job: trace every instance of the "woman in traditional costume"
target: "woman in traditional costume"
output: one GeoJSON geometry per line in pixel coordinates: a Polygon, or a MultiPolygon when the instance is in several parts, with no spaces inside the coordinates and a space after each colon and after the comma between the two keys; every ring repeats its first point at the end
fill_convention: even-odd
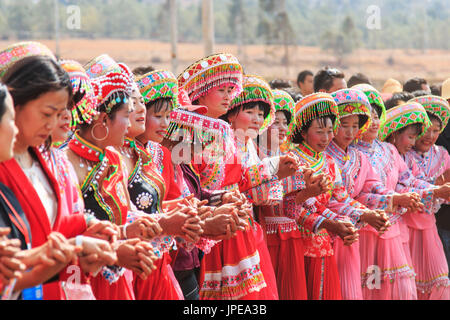
{"type": "Polygon", "coordinates": [[[348,246],[358,238],[354,227],[357,223],[362,209],[360,205],[350,198],[344,187],[338,166],[331,156],[324,153],[339,124],[339,115],[336,103],[330,94],[318,93],[305,97],[295,105],[295,121],[291,123],[288,139],[297,146],[292,150],[299,159],[301,163],[311,168],[316,175],[322,173],[327,176],[331,183],[328,192],[313,197],[292,191],[308,192],[308,186],[306,190],[301,172],[297,172],[293,177],[286,178],[284,183],[289,186],[291,193],[287,193],[284,199],[283,204],[286,215],[298,221],[304,244],[305,252],[305,271],[306,275],[308,299],[313,300],[338,300],[342,298],[338,271],[334,254],[330,233],[340,235],[348,246]],[[329,205],[335,212],[327,208],[329,205]],[[335,206],[331,207],[333,201],[335,206]]]}
{"type": "MultiPolygon", "coordinates": [[[[428,214],[417,212],[410,212],[402,217],[408,227],[409,233],[409,244],[413,266],[416,273],[416,281],[418,300],[450,300],[450,291],[448,275],[448,267],[442,244],[437,231],[435,214],[438,210],[440,202],[428,214]]],[[[435,145],[438,138],[446,126],[450,117],[450,107],[446,100],[436,96],[422,96],[409,101],[420,103],[425,109],[432,124],[423,136],[415,142],[415,147],[403,155],[407,165],[415,176],[433,185],[438,185],[449,181],[450,158],[447,151],[442,147],[435,145]]]]}
{"type": "Polygon", "coordinates": [[[68,146],[67,154],[74,167],[81,185],[81,192],[83,196],[85,208],[85,214],[94,216],[101,220],[107,220],[120,227],[121,233],[120,239],[132,239],[118,245],[117,251],[119,267],[115,266],[103,269],[91,282],[94,293],[97,299],[103,300],[118,299],[135,299],[131,284],[132,274],[123,267],[128,268],[144,278],[150,274],[155,258],[152,248],[148,243],[132,238],[151,239],[160,232],[157,222],[149,217],[140,217],[127,223],[128,215],[131,210],[129,195],[127,190],[126,175],[120,155],[108,146],[118,146],[123,145],[126,132],[129,126],[130,96],[133,82],[131,77],[124,71],[115,70],[90,81],[94,92],[85,92],[93,95],[96,100],[96,116],[90,119],[85,119],[79,126],[68,146]]]}
{"type": "MultiPolygon", "coordinates": [[[[389,218],[392,225],[383,235],[379,235],[377,231],[368,226],[360,230],[360,247],[363,293],[364,299],[375,300],[412,300],[417,299],[416,286],[414,280],[415,273],[411,261],[409,250],[405,250],[403,235],[400,225],[401,216],[407,209],[393,208],[389,218]]],[[[388,191],[401,193],[410,192],[416,192],[421,195],[411,194],[403,206],[413,211],[423,207],[419,201],[423,202],[426,207],[431,205],[432,195],[431,191],[422,192],[420,188],[426,187],[425,183],[414,178],[396,149],[392,145],[379,141],[377,136],[386,137],[385,133],[379,135],[380,123],[382,121],[384,130],[397,123],[394,116],[386,125],[387,119],[383,101],[379,93],[371,85],[358,85],[353,88],[362,91],[367,95],[372,107],[372,125],[354,146],[368,157],[372,166],[383,184],[388,191]]],[[[405,117],[402,121],[409,120],[409,124],[416,123],[427,125],[428,122],[420,110],[416,113],[406,110],[405,117]],[[408,119],[408,115],[413,117],[408,119]]]]}
{"type": "MultiPolygon", "coordinates": [[[[282,201],[268,206],[255,207],[264,213],[264,220],[262,225],[265,229],[268,249],[271,256],[273,268],[275,273],[280,300],[307,300],[307,294],[304,264],[304,246],[299,229],[295,220],[284,215],[282,201]]],[[[287,149],[282,147],[290,144],[287,139],[289,126],[294,119],[294,101],[288,93],[282,90],[272,90],[274,101],[275,110],[274,121],[267,121],[266,126],[272,122],[274,123],[269,126],[266,132],[258,137],[258,147],[261,158],[283,155],[287,149]]]]}
{"type": "MultiPolygon", "coordinates": [[[[278,295],[274,288],[268,287],[263,275],[264,269],[261,265],[260,255],[256,247],[256,241],[252,230],[248,228],[245,232],[238,231],[235,237],[221,241],[212,248],[210,253],[205,255],[202,261],[200,299],[277,299],[278,295]]],[[[234,56],[227,54],[217,54],[205,58],[191,65],[178,78],[180,87],[186,91],[194,105],[203,105],[209,108],[205,116],[216,120],[227,112],[231,101],[235,97],[242,91],[242,67],[234,56]]],[[[254,166],[244,169],[238,161],[234,138],[231,128],[226,123],[222,121],[227,132],[220,140],[210,144],[203,151],[200,156],[193,159],[193,166],[199,174],[202,187],[212,190],[219,190],[224,189],[245,191],[265,181],[269,181],[276,172],[271,172],[263,166],[254,166]]]]}
{"type": "MultiPolygon", "coordinates": [[[[71,238],[86,232],[87,224],[86,218],[82,215],[69,216],[61,198],[57,181],[47,165],[38,147],[44,143],[50,135],[57,122],[58,115],[67,108],[72,94],[70,80],[66,72],[57,64],[56,59],[51,51],[40,43],[32,42],[25,42],[12,45],[0,53],[2,63],[1,68],[2,81],[8,86],[14,101],[16,112],[16,124],[19,130],[14,150],[14,158],[4,162],[0,165],[0,180],[13,191],[26,215],[32,234],[32,248],[38,247],[46,242],[49,234],[53,231],[59,231],[67,238],[71,238]]],[[[43,286],[44,299],[60,299],[63,295],[60,278],[56,277],[43,286]]]]}
{"type": "MultiPolygon", "coordinates": [[[[400,200],[398,195],[388,192],[382,184],[366,156],[351,145],[354,140],[359,139],[362,135],[371,125],[371,112],[372,108],[365,94],[361,91],[353,89],[343,89],[332,94],[338,106],[341,124],[335,137],[327,149],[327,153],[333,157],[340,168],[343,182],[350,196],[368,208],[360,217],[360,222],[368,225],[378,232],[385,231],[388,226],[387,217],[369,209],[387,210],[393,206],[397,206],[400,200]]],[[[359,241],[349,247],[344,245],[338,237],[334,242],[334,247],[340,276],[343,299],[348,300],[363,300],[361,281],[361,265],[359,241]]]]}

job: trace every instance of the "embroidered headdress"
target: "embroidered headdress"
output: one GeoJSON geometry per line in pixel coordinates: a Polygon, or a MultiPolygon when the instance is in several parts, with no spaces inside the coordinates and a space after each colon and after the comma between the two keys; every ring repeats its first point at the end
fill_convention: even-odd
{"type": "Polygon", "coordinates": [[[370,127],[371,123],[371,105],[367,97],[362,91],[354,89],[343,89],[335,92],[331,94],[335,101],[338,107],[340,120],[341,119],[348,116],[357,115],[362,118],[364,123],[361,126],[356,138],[358,138],[370,127]]]}
{"type": "Polygon", "coordinates": [[[296,103],[294,108],[295,120],[290,123],[289,130],[288,140],[292,142],[292,139],[301,132],[304,127],[309,121],[323,117],[330,116],[333,118],[333,130],[336,131],[339,125],[339,112],[336,103],[330,94],[321,92],[319,93],[314,93],[305,97],[296,103]]]}
{"type": "MultiPolygon", "coordinates": [[[[273,98],[274,96],[274,101],[275,113],[278,111],[282,111],[286,112],[290,115],[290,119],[288,125],[289,126],[292,121],[295,121],[294,109],[294,105],[295,103],[293,99],[290,94],[283,90],[275,89],[276,90],[272,90],[273,98]]],[[[273,124],[274,120],[275,119],[271,119],[267,122],[273,124]]],[[[270,114],[268,116],[272,118],[275,117],[270,114]]],[[[263,124],[263,126],[262,130],[266,129],[263,124]]],[[[286,133],[289,134],[289,131],[286,133]]]]}
{"type": "Polygon", "coordinates": [[[96,108],[97,103],[91,81],[85,70],[78,62],[70,60],[64,60],[60,62],[61,67],[69,74],[72,86],[74,103],[71,109],[72,118],[70,126],[72,131],[78,124],[86,123],[90,124],[97,113],[96,108]]]}
{"type": "Polygon", "coordinates": [[[440,119],[442,126],[441,133],[446,127],[448,123],[450,116],[450,108],[449,104],[445,99],[438,96],[429,95],[425,96],[417,97],[408,102],[416,102],[422,105],[427,112],[436,116],[440,119]]]}
{"type": "Polygon", "coordinates": [[[233,137],[230,126],[225,121],[218,119],[214,119],[179,108],[172,111],[170,115],[170,123],[166,132],[166,138],[172,141],[178,141],[182,140],[187,143],[195,143],[199,142],[203,145],[207,145],[214,141],[224,141],[223,147],[227,143],[231,142],[233,137]]]}
{"type": "Polygon", "coordinates": [[[178,83],[177,79],[172,72],[164,70],[158,70],[146,74],[137,78],[136,82],[143,97],[146,104],[147,104],[162,98],[167,98],[171,99],[171,110],[177,109],[178,105],[178,83]]]}
{"type": "Polygon", "coordinates": [[[372,86],[368,84],[359,84],[354,86],[353,85],[352,89],[359,90],[363,92],[365,92],[364,93],[368,99],[370,104],[379,110],[381,114],[380,117],[380,125],[382,126],[385,120],[386,110],[383,99],[382,98],[379,92],[372,86]]]}
{"type": "Polygon", "coordinates": [[[264,122],[260,130],[260,134],[261,133],[268,129],[273,123],[275,119],[275,109],[272,90],[267,82],[262,78],[258,76],[252,75],[245,75],[243,82],[243,89],[241,93],[234,98],[230,104],[229,110],[232,110],[247,103],[254,102],[263,102],[269,105],[270,110],[264,120],[264,122]]]}
{"type": "Polygon", "coordinates": [[[417,123],[422,124],[422,131],[417,138],[420,138],[424,134],[431,124],[427,114],[423,106],[416,102],[409,102],[390,109],[386,112],[386,120],[383,126],[380,128],[379,137],[381,141],[386,141],[389,136],[393,133],[407,126],[417,123]]]}
{"type": "Polygon", "coordinates": [[[236,57],[227,53],[222,53],[209,56],[194,63],[178,76],[178,83],[180,88],[184,88],[193,102],[197,101],[201,97],[209,93],[210,90],[214,88],[226,85],[233,85],[236,87],[232,98],[240,94],[242,90],[243,69],[236,57]]]}
{"type": "Polygon", "coordinates": [[[0,79],[4,76],[8,69],[17,62],[27,57],[40,55],[47,56],[57,61],[57,60],[53,53],[49,48],[42,44],[38,42],[20,42],[9,46],[0,52],[0,79]]]}
{"type": "Polygon", "coordinates": [[[118,104],[127,103],[133,86],[133,82],[131,78],[123,72],[119,73],[115,72],[111,72],[106,74],[103,76],[96,78],[91,81],[93,87],[97,102],[97,111],[101,105],[105,105],[105,112],[110,113],[114,106],[118,104]]]}

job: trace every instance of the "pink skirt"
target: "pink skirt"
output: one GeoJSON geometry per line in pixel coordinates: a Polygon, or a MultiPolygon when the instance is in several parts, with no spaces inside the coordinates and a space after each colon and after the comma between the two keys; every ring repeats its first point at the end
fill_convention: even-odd
{"type": "Polygon", "coordinates": [[[361,270],[360,247],[359,242],[355,242],[350,246],[345,246],[341,238],[337,237],[334,241],[334,251],[341,285],[342,299],[345,300],[362,300],[363,298],[361,280],[361,270]]]}
{"type": "Polygon", "coordinates": [[[386,233],[380,236],[374,228],[367,226],[361,229],[359,241],[360,245],[361,269],[363,298],[366,300],[416,300],[417,296],[416,287],[414,279],[415,274],[411,265],[409,264],[407,255],[404,250],[399,224],[395,223],[386,233]]]}
{"type": "Polygon", "coordinates": [[[413,266],[416,272],[416,283],[419,300],[450,300],[450,282],[448,276],[448,266],[442,243],[439,237],[435,223],[435,217],[431,215],[414,213],[404,217],[409,229],[409,244],[411,252],[413,266]]]}
{"type": "Polygon", "coordinates": [[[305,271],[304,260],[304,248],[301,234],[297,227],[297,223],[291,219],[283,217],[266,217],[267,237],[268,248],[272,261],[276,278],[280,300],[307,300],[307,295],[305,271]]]}

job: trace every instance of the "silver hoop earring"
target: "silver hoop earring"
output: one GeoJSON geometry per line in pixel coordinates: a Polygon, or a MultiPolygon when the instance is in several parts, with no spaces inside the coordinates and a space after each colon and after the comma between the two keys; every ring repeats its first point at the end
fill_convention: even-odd
{"type": "Polygon", "coordinates": [[[97,138],[94,134],[94,130],[96,127],[97,126],[102,126],[102,125],[98,123],[94,125],[91,130],[91,134],[94,139],[98,141],[102,141],[106,140],[107,136],[108,138],[109,132],[109,128],[105,126],[103,127],[106,129],[106,133],[105,137],[101,139],[97,138]]]}

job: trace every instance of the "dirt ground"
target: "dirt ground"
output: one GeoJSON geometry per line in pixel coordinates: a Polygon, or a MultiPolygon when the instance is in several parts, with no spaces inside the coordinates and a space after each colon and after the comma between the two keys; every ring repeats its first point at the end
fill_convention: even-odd
{"type": "MultiPolygon", "coordinates": [[[[400,81],[404,81],[414,76],[420,76],[426,78],[430,84],[439,83],[450,77],[450,51],[436,50],[428,50],[424,52],[416,50],[391,49],[383,50],[372,50],[360,49],[344,59],[341,69],[345,72],[347,79],[356,72],[365,73],[379,89],[386,79],[391,77],[400,81]]],[[[72,59],[84,63],[101,54],[106,53],[118,61],[123,61],[133,68],[138,66],[149,65],[159,69],[168,68],[176,74],[180,73],[190,64],[204,56],[204,50],[202,44],[188,44],[182,43],[178,45],[178,66],[176,70],[172,70],[171,53],[170,43],[166,43],[142,40],[89,39],[63,39],[60,43],[60,57],[66,59],[72,59]]],[[[336,60],[333,56],[315,47],[290,47],[289,67],[282,63],[285,48],[278,46],[270,46],[253,45],[244,47],[244,54],[238,56],[247,74],[259,74],[269,80],[276,78],[288,79],[294,81],[299,71],[306,69],[315,72],[324,65],[336,66],[336,60]]],[[[216,44],[214,52],[229,52],[237,55],[237,45],[230,45],[216,44]]],[[[55,41],[41,40],[51,49],[55,50],[55,41]]],[[[0,41],[0,49],[14,42],[15,41],[0,41]]]]}

